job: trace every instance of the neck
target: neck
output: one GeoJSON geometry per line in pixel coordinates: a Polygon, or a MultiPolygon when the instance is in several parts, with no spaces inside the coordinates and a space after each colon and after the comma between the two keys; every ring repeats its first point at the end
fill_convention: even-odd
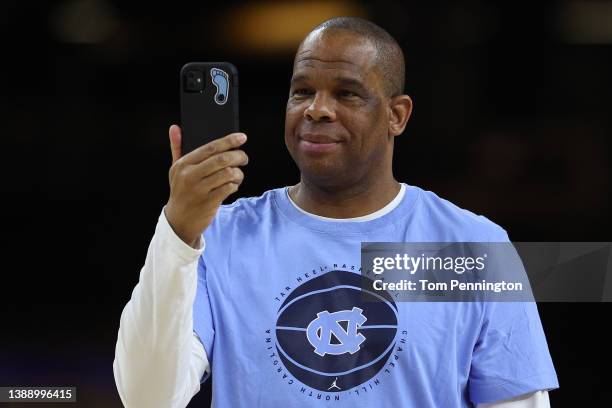
{"type": "Polygon", "coordinates": [[[400,190],[401,186],[391,175],[383,181],[368,183],[360,182],[345,186],[323,187],[308,181],[302,175],[300,183],[289,188],[289,194],[292,200],[302,209],[313,214],[330,218],[353,218],[370,214],[382,208],[394,199],[400,190]]]}

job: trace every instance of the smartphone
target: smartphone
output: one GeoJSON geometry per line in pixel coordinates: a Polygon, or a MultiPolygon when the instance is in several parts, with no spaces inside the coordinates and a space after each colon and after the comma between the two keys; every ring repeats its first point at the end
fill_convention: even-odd
{"type": "Polygon", "coordinates": [[[180,152],[184,155],[209,142],[232,133],[238,132],[238,100],[238,72],[235,66],[228,62],[191,62],[184,65],[180,71],[181,119],[182,141],[180,152]]]}

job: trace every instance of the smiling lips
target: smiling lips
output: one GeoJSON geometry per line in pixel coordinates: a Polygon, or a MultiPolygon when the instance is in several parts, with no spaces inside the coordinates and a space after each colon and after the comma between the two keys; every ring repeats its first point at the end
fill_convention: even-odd
{"type": "Polygon", "coordinates": [[[338,147],[342,142],[329,136],[324,135],[312,134],[304,134],[299,137],[299,146],[305,151],[311,153],[321,153],[328,152],[338,147]]]}

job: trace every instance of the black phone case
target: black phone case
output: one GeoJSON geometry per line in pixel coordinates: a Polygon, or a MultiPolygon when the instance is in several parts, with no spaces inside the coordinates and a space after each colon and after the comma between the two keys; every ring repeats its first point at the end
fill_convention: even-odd
{"type": "Polygon", "coordinates": [[[181,122],[182,136],[181,153],[184,155],[201,146],[213,140],[238,131],[238,73],[236,68],[233,64],[226,62],[190,62],[183,66],[180,73],[181,94],[181,122]],[[227,89],[224,91],[224,81],[227,81],[227,89]]]}

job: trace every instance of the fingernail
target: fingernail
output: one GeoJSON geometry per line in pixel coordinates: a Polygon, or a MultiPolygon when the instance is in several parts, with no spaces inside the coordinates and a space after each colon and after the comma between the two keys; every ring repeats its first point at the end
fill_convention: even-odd
{"type": "Polygon", "coordinates": [[[240,143],[242,143],[246,141],[247,137],[245,134],[239,134],[237,137],[237,141],[240,143]]]}

